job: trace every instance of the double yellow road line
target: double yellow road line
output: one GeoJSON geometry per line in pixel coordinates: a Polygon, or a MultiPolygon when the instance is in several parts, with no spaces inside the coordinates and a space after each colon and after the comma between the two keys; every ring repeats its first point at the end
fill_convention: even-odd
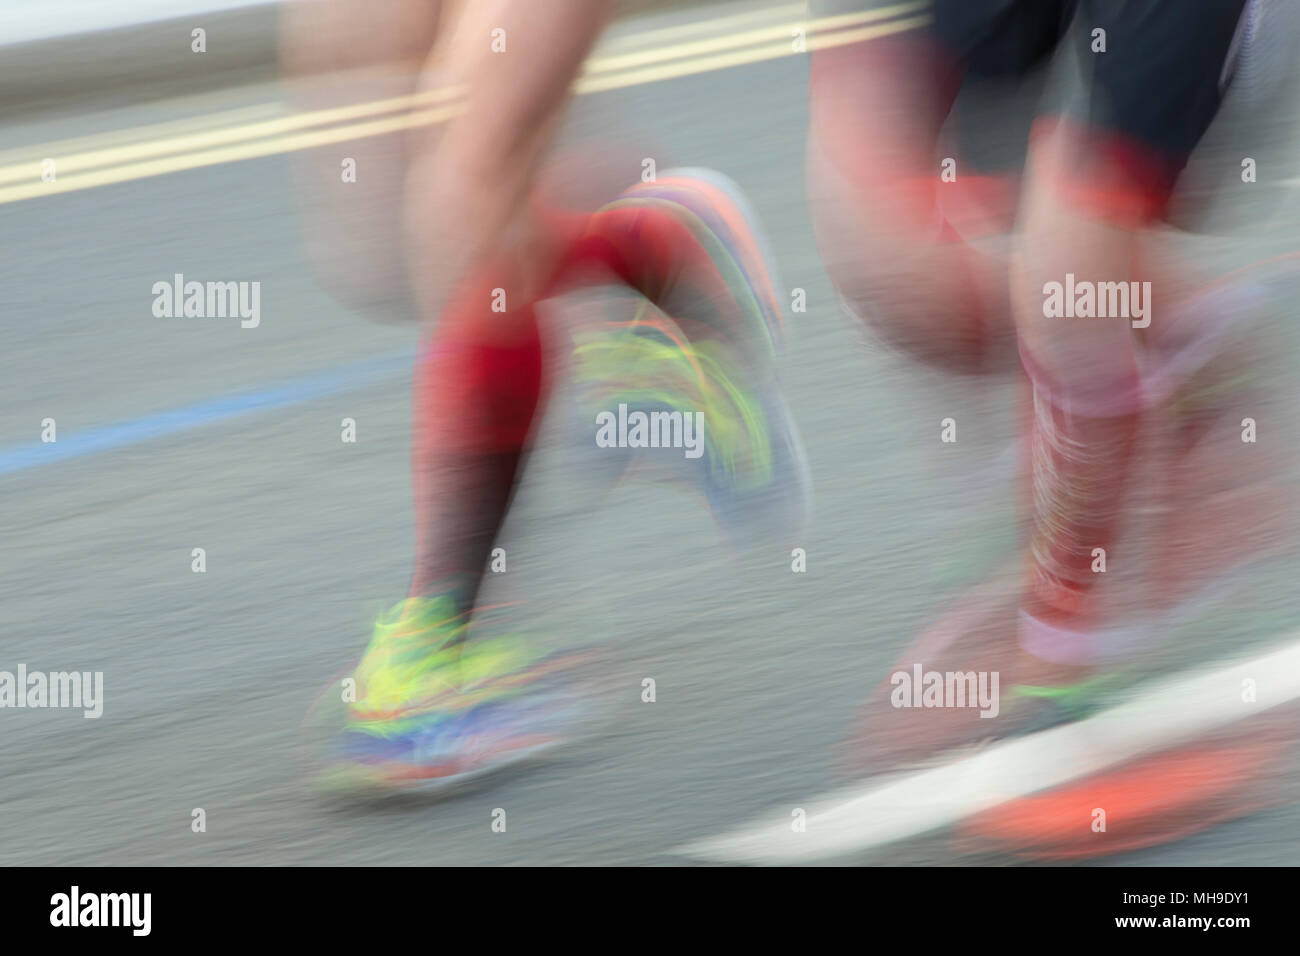
{"type": "MultiPolygon", "coordinates": [[[[328,109],[287,114],[274,104],[99,136],[21,149],[24,159],[0,167],[0,205],[193,169],[331,145],[445,122],[464,110],[464,88],[451,87],[328,109]],[[50,169],[46,161],[53,161],[53,177],[41,178],[50,169]],[[116,137],[118,145],[105,144],[116,137]]],[[[791,4],[611,38],[594,51],[574,85],[574,94],[585,95],[705,73],[869,40],[918,28],[929,22],[928,0],[909,0],[871,11],[810,20],[798,18],[804,4],[791,4]]]]}

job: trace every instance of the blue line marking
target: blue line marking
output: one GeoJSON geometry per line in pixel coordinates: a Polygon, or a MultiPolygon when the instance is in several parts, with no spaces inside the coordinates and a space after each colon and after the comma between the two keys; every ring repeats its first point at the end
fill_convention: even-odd
{"type": "Polygon", "coordinates": [[[252,414],[286,407],[322,397],[355,390],[408,373],[413,365],[414,353],[408,349],[339,367],[311,377],[295,380],[264,390],[239,393],[124,422],[111,424],[63,437],[52,443],[34,442],[0,449],[0,476],[142,443],[207,425],[228,421],[252,414]]]}

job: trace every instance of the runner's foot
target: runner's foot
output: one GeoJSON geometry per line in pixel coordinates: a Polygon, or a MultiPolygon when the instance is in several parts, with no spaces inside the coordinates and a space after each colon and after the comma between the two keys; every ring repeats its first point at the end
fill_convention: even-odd
{"type": "Polygon", "coordinates": [[[672,317],[646,302],[621,321],[583,330],[578,337],[575,368],[581,420],[589,423],[602,411],[666,415],[704,424],[698,453],[641,452],[636,458],[640,472],[677,481],[700,491],[728,540],[739,547],[792,535],[802,526],[811,508],[811,477],[803,447],[775,373],[774,360],[783,336],[771,262],[755,216],[734,182],[708,170],[668,170],[654,182],[629,189],[615,204],[656,210],[686,224],[692,243],[708,258],[708,267],[689,270],[681,285],[706,274],[723,285],[670,294],[661,305],[681,307],[683,314],[672,317]],[[709,300],[706,291],[726,301],[709,300]]]}
{"type": "Polygon", "coordinates": [[[565,679],[572,658],[535,654],[516,636],[466,638],[467,618],[446,598],[407,599],[376,622],[374,634],[353,675],[356,699],[348,703],[344,727],[327,751],[320,781],[327,788],[432,789],[529,758],[566,740],[583,712],[582,701],[565,679]]]}

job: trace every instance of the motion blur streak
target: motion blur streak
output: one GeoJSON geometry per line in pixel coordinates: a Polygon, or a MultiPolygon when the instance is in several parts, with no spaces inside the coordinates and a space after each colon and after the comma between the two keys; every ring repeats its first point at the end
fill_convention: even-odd
{"type": "Polygon", "coordinates": [[[235,19],[77,38],[78,55],[48,64],[51,94],[0,111],[5,325],[0,348],[0,610],[6,625],[2,675],[103,674],[99,719],[0,678],[0,841],[5,862],[53,864],[632,864],[685,862],[1292,864],[1298,859],[1296,522],[1300,473],[1300,194],[1298,7],[1255,0],[1204,0],[1201,21],[1169,19],[1170,0],[815,0],[811,3],[333,1],[248,9],[235,19]],[[101,46],[162,36],[151,56],[116,59],[101,46]],[[264,48],[264,67],[219,68],[223,55],[264,48]]]}

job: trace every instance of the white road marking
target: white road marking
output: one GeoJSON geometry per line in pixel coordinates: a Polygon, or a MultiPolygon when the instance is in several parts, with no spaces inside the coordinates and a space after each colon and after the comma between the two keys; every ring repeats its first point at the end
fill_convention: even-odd
{"type": "Polygon", "coordinates": [[[880,847],[949,825],[1004,802],[1082,778],[1145,753],[1169,747],[1300,698],[1300,645],[1297,641],[1252,660],[1177,675],[1146,685],[1140,697],[1081,721],[1013,740],[939,767],[868,782],[821,797],[806,805],[806,831],[793,832],[789,808],[734,832],[678,848],[678,854],[714,861],[759,864],[795,864],[828,860],[880,847]],[[1243,702],[1243,681],[1255,682],[1255,702],[1243,702]]]}

